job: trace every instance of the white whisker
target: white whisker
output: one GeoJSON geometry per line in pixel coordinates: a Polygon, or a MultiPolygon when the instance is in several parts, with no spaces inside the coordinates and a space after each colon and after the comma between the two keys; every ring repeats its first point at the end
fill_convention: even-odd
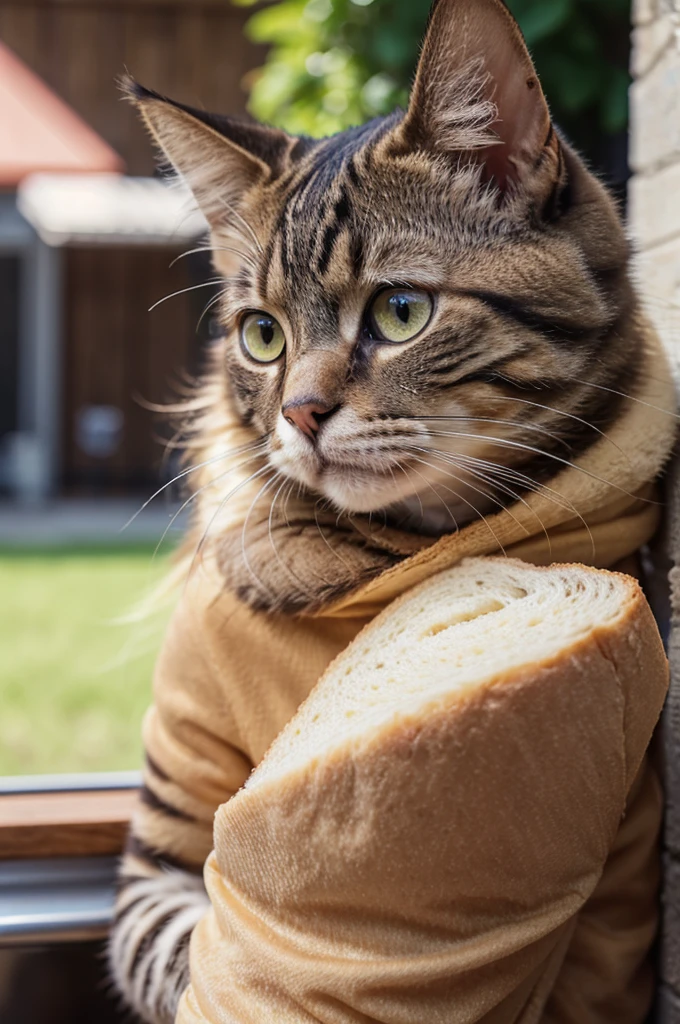
{"type": "Polygon", "coordinates": [[[168,533],[176,521],[185,509],[200,495],[218,484],[233,472],[247,465],[261,454],[257,451],[253,451],[245,461],[235,466],[231,467],[201,487],[191,495],[180,507],[171,518],[169,524],[165,529],[153,553],[153,558],[155,558],[163,543],[168,533]]]}
{"type": "MultiPolygon", "coordinates": [[[[454,457],[472,465],[481,464],[491,469],[495,475],[509,477],[513,481],[523,485],[528,491],[540,494],[562,509],[571,513],[575,518],[579,519],[590,540],[594,559],[595,555],[595,544],[593,534],[586,520],[573,503],[548,486],[534,480],[526,475],[512,468],[472,456],[458,455],[454,457]]],[[[542,520],[523,498],[519,498],[527,507],[537,519],[547,536],[547,532],[542,520]]],[[[440,457],[449,457],[449,453],[438,452],[440,457]]],[[[551,542],[548,535],[548,540],[551,548],[551,542]]]]}
{"type": "MultiPolygon", "coordinates": [[[[478,518],[482,520],[491,533],[503,554],[506,555],[505,548],[495,532],[488,522],[487,517],[468,500],[462,497],[462,495],[446,485],[441,485],[444,489],[452,494],[470,508],[471,508],[478,518]]],[[[411,457],[429,468],[437,470],[437,467],[430,464],[416,456],[411,457]]],[[[455,474],[452,474],[456,480],[455,474]]]]}
{"type": "Polygon", "coordinates": [[[572,413],[567,412],[559,408],[512,396],[501,395],[495,396],[502,400],[537,408],[552,413],[562,416],[580,424],[592,430],[605,440],[609,442],[630,463],[630,458],[619,445],[602,430],[589,421],[572,413]]]}
{"type": "Polygon", "coordinates": [[[234,216],[238,219],[248,232],[254,243],[257,251],[260,255],[264,255],[264,249],[260,241],[252,227],[235,207],[232,203],[230,203],[222,197],[220,197],[221,204],[234,216]]]}
{"type": "Polygon", "coordinates": [[[257,584],[263,590],[268,592],[275,597],[273,593],[253,570],[246,551],[246,538],[248,523],[251,515],[257,503],[266,493],[271,486],[275,485],[281,474],[279,471],[274,470],[274,475],[264,483],[255,496],[248,510],[242,527],[241,536],[241,550],[243,562],[250,576],[257,584]]]}
{"type": "Polygon", "coordinates": [[[214,279],[182,289],[165,296],[153,304],[147,311],[151,312],[163,303],[174,297],[207,287],[223,284],[223,279],[214,279]]]}
{"type": "MultiPolygon", "coordinates": [[[[287,575],[298,585],[298,593],[304,597],[304,583],[282,559],[279,552],[274,538],[273,527],[273,519],[275,507],[279,496],[284,488],[290,481],[282,474],[278,474],[282,477],[282,481],[276,492],[270,506],[268,521],[268,532],[269,542],[278,563],[287,575]]],[[[292,484],[290,484],[287,494],[289,496],[292,489],[292,484]]],[[[285,517],[285,503],[281,513],[285,517]]],[[[286,517],[286,524],[290,530],[290,524],[286,517]]]]}
{"type": "Polygon", "coordinates": [[[210,531],[218,516],[232,497],[250,483],[272,468],[268,464],[253,473],[229,492],[220,502],[217,508],[211,517],[198,544],[193,556],[187,575],[187,583],[193,572],[198,558],[202,551],[210,531]]]}
{"type": "Polygon", "coordinates": [[[121,533],[125,531],[148,506],[156,498],[174,484],[201,469],[205,468],[233,455],[242,454],[250,450],[254,451],[267,445],[268,438],[253,447],[251,443],[229,450],[203,462],[192,466],[176,475],[173,479],[169,481],[156,490],[141,506],[125,524],[121,529],[121,533]]]}
{"type": "Polygon", "coordinates": [[[593,382],[572,378],[574,382],[605,392],[618,396],[655,411],[663,413],[673,418],[680,420],[680,414],[671,411],[655,405],[631,395],[593,382]]]}
{"type": "Polygon", "coordinates": [[[196,326],[196,332],[197,334],[205,317],[210,310],[221,301],[225,293],[224,289],[220,290],[216,296],[209,300],[202,311],[196,326]]]}
{"type": "MultiPolygon", "coordinates": [[[[488,492],[472,484],[468,481],[462,479],[455,474],[451,474],[455,480],[463,486],[471,488],[474,491],[489,500],[499,508],[506,511],[517,525],[529,535],[531,531],[518,520],[510,510],[500,501],[488,492]]],[[[422,448],[415,446],[411,446],[416,450],[428,454],[432,454],[431,449],[422,448]]],[[[429,463],[424,463],[437,472],[439,468],[429,463]]],[[[464,501],[461,495],[457,496],[464,501]]],[[[469,506],[474,509],[474,505],[469,506]]],[[[480,513],[476,509],[478,516],[480,513]]]]}
{"type": "Polygon", "coordinates": [[[474,465],[478,461],[473,457],[460,457],[460,462],[456,457],[449,459],[446,455],[435,450],[433,454],[454,465],[480,479],[494,488],[510,496],[515,502],[523,504],[529,512],[534,517],[545,536],[552,554],[552,543],[547,529],[543,521],[538,514],[520,494],[495,478],[492,474],[481,471],[474,465]]]}
{"type": "Polygon", "coordinates": [[[352,568],[331,545],[322,530],[318,518],[318,503],[324,499],[319,499],[314,506],[314,517],[318,532],[324,542],[333,555],[352,573],[352,568]]]}
{"type": "MultiPolygon", "coordinates": [[[[398,467],[408,476],[409,471],[414,472],[432,491],[435,496],[442,504],[452,521],[456,532],[459,530],[457,521],[452,511],[443,497],[436,490],[433,484],[420,472],[412,466],[407,468],[401,465],[398,467]]],[[[425,516],[422,501],[418,492],[416,490],[415,495],[419,502],[421,511],[421,525],[425,522],[425,516]]]]}
{"type": "Polygon", "coordinates": [[[496,425],[509,426],[521,431],[526,430],[531,432],[538,433],[551,438],[569,450],[570,446],[566,440],[559,435],[535,424],[524,423],[513,420],[499,419],[490,417],[469,415],[462,414],[454,416],[421,416],[416,418],[424,422],[436,421],[485,422],[496,425]]]}
{"type": "Polygon", "coordinates": [[[197,247],[182,253],[175,257],[169,264],[169,269],[175,266],[176,263],[181,260],[195,254],[206,253],[211,253],[213,250],[211,246],[204,246],[200,247],[197,247]]]}
{"type": "Polygon", "coordinates": [[[454,437],[471,439],[517,450],[524,451],[547,458],[583,474],[596,481],[620,492],[631,498],[653,504],[660,504],[650,499],[646,499],[632,493],[618,485],[569,460],[564,459],[554,454],[526,444],[509,439],[498,438],[488,435],[483,435],[466,432],[438,432],[432,431],[432,436],[454,437]]]}

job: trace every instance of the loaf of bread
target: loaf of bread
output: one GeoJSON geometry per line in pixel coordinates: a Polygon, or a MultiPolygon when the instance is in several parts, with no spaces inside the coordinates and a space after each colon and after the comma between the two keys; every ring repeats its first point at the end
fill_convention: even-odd
{"type": "Polygon", "coordinates": [[[567,952],[579,912],[598,885],[663,702],[667,685],[667,664],[655,622],[636,581],[622,575],[576,566],[541,568],[499,558],[471,559],[419,586],[387,609],[337,658],[243,789],[218,812],[206,878],[213,908],[192,939],[192,981],[177,1021],[233,1024],[381,1022],[385,1024],[498,1024],[539,1021],[567,952]]]}

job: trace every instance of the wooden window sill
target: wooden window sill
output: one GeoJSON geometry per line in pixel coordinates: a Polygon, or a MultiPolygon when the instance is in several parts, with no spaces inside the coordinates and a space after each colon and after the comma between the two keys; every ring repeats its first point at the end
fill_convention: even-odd
{"type": "Polygon", "coordinates": [[[117,855],[122,851],[130,819],[137,800],[136,789],[115,789],[72,792],[41,792],[0,795],[0,861],[57,857],[84,857],[106,855],[117,855]]]}

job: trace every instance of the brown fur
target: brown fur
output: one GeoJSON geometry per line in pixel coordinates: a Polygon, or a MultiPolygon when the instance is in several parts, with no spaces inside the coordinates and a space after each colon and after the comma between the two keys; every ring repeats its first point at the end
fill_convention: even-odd
{"type": "Polygon", "coordinates": [[[194,406],[198,461],[216,460],[194,474],[201,493],[192,548],[207,534],[229,586],[254,605],[296,611],[315,608],[391,565],[403,553],[367,528],[365,517],[435,537],[538,488],[600,437],[619,412],[620,396],[634,385],[641,345],[635,298],[628,279],[628,247],[613,201],[555,129],[518,28],[500,0],[441,0],[435,3],[409,110],[327,140],[293,139],[273,129],[190,110],[132,84],[128,88],[159,145],[194,192],[211,226],[214,263],[226,281],[217,312],[225,333],[215,352],[214,372],[194,406]],[[434,299],[434,313],[424,333],[404,344],[379,343],[371,334],[366,312],[375,294],[390,285],[423,289],[434,299]],[[276,317],[286,336],[286,353],[273,363],[255,363],[239,342],[241,323],[254,310],[276,317]],[[315,440],[286,421],[285,411],[310,405],[326,412],[315,440]]]}

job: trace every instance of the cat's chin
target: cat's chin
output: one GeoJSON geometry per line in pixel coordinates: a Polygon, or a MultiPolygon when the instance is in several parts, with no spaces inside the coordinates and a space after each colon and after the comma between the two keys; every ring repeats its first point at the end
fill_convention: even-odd
{"type": "Polygon", "coordinates": [[[332,469],[325,470],[315,488],[336,507],[344,512],[356,514],[368,514],[381,511],[404,498],[404,487],[400,487],[395,474],[389,471],[385,472],[365,469],[348,471],[332,469]]]}
{"type": "Polygon", "coordinates": [[[366,514],[378,512],[405,499],[409,493],[406,478],[390,467],[386,468],[325,463],[310,459],[304,452],[294,461],[281,453],[275,453],[271,459],[274,466],[291,480],[332,503],[339,511],[355,514],[366,514]]]}

